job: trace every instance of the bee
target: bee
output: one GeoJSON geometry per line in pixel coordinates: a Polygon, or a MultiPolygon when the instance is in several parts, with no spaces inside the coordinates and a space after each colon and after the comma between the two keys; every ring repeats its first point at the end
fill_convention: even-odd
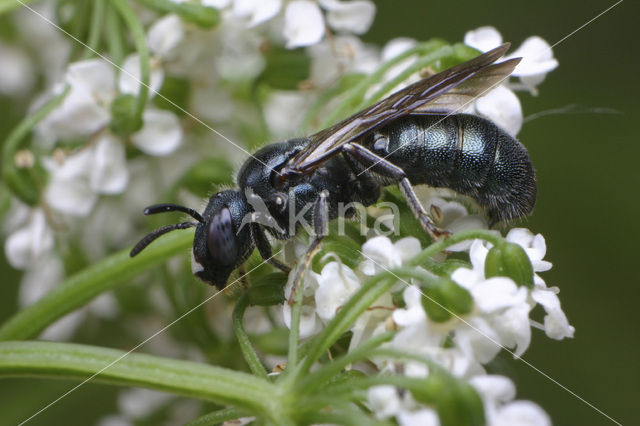
{"type": "MultiPolygon", "coordinates": [[[[413,187],[420,184],[448,188],[474,199],[486,211],[491,225],[530,214],[536,201],[536,178],[528,153],[522,144],[488,119],[458,112],[510,75],[521,58],[495,63],[511,46],[507,43],[475,58],[412,84],[329,128],[307,137],[297,138],[264,146],[244,162],[237,175],[238,189],[221,191],[212,196],[202,214],[187,207],[174,204],[161,204],[148,207],[145,214],[175,211],[186,213],[195,220],[162,227],[142,238],[131,251],[132,258],[158,237],[172,230],[196,227],[192,251],[194,275],[223,290],[231,273],[245,262],[256,247],[266,261],[288,273],[290,268],[273,257],[267,233],[283,241],[293,237],[299,227],[292,225],[292,211],[312,225],[314,236],[303,261],[307,266],[326,233],[328,222],[340,216],[351,217],[355,212],[339,208],[354,201],[368,207],[377,202],[385,185],[397,185],[418,221],[433,240],[450,234],[435,225],[416,196],[413,187]]],[[[296,276],[294,286],[303,278],[296,276]]]]}

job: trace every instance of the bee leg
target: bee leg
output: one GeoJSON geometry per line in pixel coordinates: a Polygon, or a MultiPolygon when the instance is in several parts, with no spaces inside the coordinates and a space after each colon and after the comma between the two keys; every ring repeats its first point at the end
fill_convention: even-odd
{"type": "Polygon", "coordinates": [[[275,258],[272,253],[271,246],[262,228],[257,223],[251,223],[251,232],[252,238],[262,258],[268,263],[280,270],[288,275],[291,270],[289,266],[275,258]]]}
{"type": "Polygon", "coordinates": [[[306,272],[310,266],[314,256],[320,248],[320,244],[322,240],[328,233],[328,225],[329,221],[327,200],[329,193],[325,190],[320,193],[314,205],[313,214],[313,224],[314,236],[302,260],[298,262],[297,269],[288,301],[289,305],[293,305],[296,293],[303,279],[306,272]]]}
{"type": "Polygon", "coordinates": [[[353,156],[364,165],[370,168],[373,172],[390,178],[395,180],[408,203],[414,215],[418,220],[423,228],[434,241],[452,234],[448,231],[439,229],[428,215],[424,208],[419,201],[411,184],[404,171],[399,167],[364,147],[354,143],[349,143],[342,146],[342,151],[353,156]]]}

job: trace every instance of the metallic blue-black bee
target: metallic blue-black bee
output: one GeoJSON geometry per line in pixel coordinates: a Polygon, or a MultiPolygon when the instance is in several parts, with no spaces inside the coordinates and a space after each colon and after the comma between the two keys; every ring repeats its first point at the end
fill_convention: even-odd
{"type": "Polygon", "coordinates": [[[437,228],[416,197],[413,186],[421,184],[449,188],[471,197],[485,209],[491,224],[516,218],[532,212],[536,198],[536,178],[528,153],[518,141],[487,119],[457,112],[508,77],[519,62],[519,58],[493,63],[509,49],[508,43],[473,59],[419,81],[331,127],[310,136],[267,145],[259,150],[242,165],[237,177],[238,190],[221,191],[211,197],[203,213],[176,204],[163,204],[147,207],[145,214],[174,211],[185,212],[197,221],[164,226],[144,237],[130,252],[135,256],[156,238],[172,230],[196,226],[193,248],[194,273],[201,279],[222,289],[233,270],[243,264],[256,247],[263,258],[285,272],[290,268],[273,258],[266,232],[279,239],[292,239],[297,227],[290,227],[290,211],[300,212],[312,224],[315,236],[305,258],[307,264],[326,232],[328,222],[340,215],[349,216],[352,212],[339,210],[339,206],[354,202],[368,206],[378,201],[383,186],[398,185],[414,214],[428,234],[434,239],[449,234],[437,228]],[[263,201],[273,227],[261,220],[248,194],[263,201]]]}

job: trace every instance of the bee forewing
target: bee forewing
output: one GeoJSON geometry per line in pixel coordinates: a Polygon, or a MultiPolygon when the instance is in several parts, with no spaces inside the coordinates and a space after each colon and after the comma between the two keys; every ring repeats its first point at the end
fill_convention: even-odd
{"type": "Polygon", "coordinates": [[[412,84],[329,128],[312,135],[308,145],[288,162],[286,168],[300,172],[309,172],[345,144],[354,141],[370,131],[398,118],[413,114],[441,113],[456,110],[474,98],[481,95],[508,76],[520,59],[513,59],[497,64],[491,65],[506,53],[511,44],[506,43],[477,57],[412,84]]]}

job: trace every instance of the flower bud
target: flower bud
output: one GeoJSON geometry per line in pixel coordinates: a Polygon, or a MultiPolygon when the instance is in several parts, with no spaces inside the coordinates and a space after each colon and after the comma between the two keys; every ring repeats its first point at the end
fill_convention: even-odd
{"type": "Polygon", "coordinates": [[[422,386],[414,386],[409,389],[413,397],[418,401],[434,407],[438,414],[441,426],[470,425],[483,425],[485,422],[484,410],[482,401],[474,389],[469,385],[457,379],[437,371],[435,371],[424,381],[422,386]]]}
{"type": "Polygon", "coordinates": [[[473,301],[471,296],[467,290],[461,287],[452,280],[448,278],[439,278],[434,286],[427,287],[423,287],[422,305],[429,318],[433,321],[438,322],[444,322],[450,319],[453,314],[458,315],[462,315],[471,312],[473,305],[473,301]]]}
{"type": "Polygon", "coordinates": [[[481,399],[477,393],[469,384],[458,381],[451,380],[448,387],[440,395],[437,405],[437,412],[442,426],[467,425],[476,425],[481,426],[485,424],[484,406],[481,399]]]}
{"type": "Polygon", "coordinates": [[[533,288],[533,268],[530,259],[524,250],[520,245],[513,243],[505,242],[505,243],[492,247],[489,251],[485,260],[485,277],[488,278],[497,276],[501,276],[511,278],[517,285],[529,288],[533,288]]]}
{"type": "Polygon", "coordinates": [[[142,127],[143,123],[141,118],[136,111],[136,97],[130,94],[124,94],[118,96],[112,101],[110,109],[112,117],[110,125],[111,130],[120,136],[125,137],[137,131],[142,127]]]}

